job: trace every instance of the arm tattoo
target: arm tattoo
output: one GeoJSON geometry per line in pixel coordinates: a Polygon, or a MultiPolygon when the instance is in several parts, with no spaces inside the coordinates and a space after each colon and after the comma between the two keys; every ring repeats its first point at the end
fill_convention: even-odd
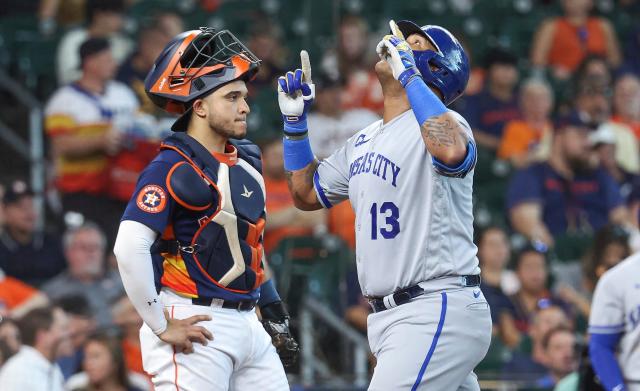
{"type": "Polygon", "coordinates": [[[314,175],[319,164],[318,160],[315,160],[307,166],[300,170],[292,171],[285,171],[286,178],[288,186],[291,192],[294,197],[299,195],[304,192],[310,188],[313,189],[313,181],[314,175]],[[294,177],[299,179],[294,182],[294,177]]]}
{"type": "Polygon", "coordinates": [[[450,147],[455,146],[457,137],[462,131],[458,122],[459,121],[454,121],[446,116],[441,115],[429,119],[424,122],[421,127],[421,131],[426,142],[427,142],[437,147],[450,147]]]}

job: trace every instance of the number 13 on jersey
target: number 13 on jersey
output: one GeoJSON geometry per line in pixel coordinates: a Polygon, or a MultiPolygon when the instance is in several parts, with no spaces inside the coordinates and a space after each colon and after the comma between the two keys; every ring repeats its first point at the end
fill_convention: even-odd
{"type": "Polygon", "coordinates": [[[378,203],[373,203],[370,210],[371,218],[371,240],[378,240],[378,233],[380,233],[384,239],[393,239],[400,233],[399,212],[398,207],[392,202],[382,202],[378,209],[378,203]],[[378,228],[379,224],[379,220],[381,220],[380,227],[378,228]]]}

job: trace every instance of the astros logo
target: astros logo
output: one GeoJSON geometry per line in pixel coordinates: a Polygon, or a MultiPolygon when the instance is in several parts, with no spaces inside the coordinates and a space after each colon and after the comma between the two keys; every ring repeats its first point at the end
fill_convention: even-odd
{"type": "Polygon", "coordinates": [[[158,213],[164,210],[166,203],[166,196],[164,190],[160,186],[154,185],[147,185],[140,191],[137,197],[137,206],[142,210],[149,213],[158,213]]]}

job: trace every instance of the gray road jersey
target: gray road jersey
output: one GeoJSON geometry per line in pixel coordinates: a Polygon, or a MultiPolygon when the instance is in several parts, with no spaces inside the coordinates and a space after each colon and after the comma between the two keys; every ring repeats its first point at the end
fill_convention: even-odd
{"type": "MultiPolygon", "coordinates": [[[[345,145],[319,164],[314,180],[318,198],[325,208],[349,198],[356,214],[356,251],[359,282],[365,295],[382,296],[417,283],[445,276],[479,274],[477,249],[473,242],[472,186],[473,182],[473,170],[463,178],[446,177],[437,173],[422,138],[419,125],[411,109],[387,123],[377,121],[349,139],[345,145]]],[[[453,112],[464,126],[471,140],[472,135],[467,123],[459,114],[453,112]]]]}
{"type": "Polygon", "coordinates": [[[626,380],[640,381],[640,253],[636,253],[605,273],[598,282],[594,293],[589,322],[589,332],[600,334],[622,334],[617,353],[617,358],[621,369],[626,380]]]}

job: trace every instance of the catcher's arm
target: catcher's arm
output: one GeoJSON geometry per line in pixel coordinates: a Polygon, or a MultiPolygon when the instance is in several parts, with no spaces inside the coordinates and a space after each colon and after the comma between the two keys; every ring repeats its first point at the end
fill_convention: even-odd
{"type": "Polygon", "coordinates": [[[295,340],[290,331],[289,324],[289,315],[278,293],[271,278],[261,285],[260,299],[258,305],[260,309],[261,319],[263,326],[272,339],[272,342],[284,366],[289,367],[295,364],[300,349],[298,344],[295,340]]]}

